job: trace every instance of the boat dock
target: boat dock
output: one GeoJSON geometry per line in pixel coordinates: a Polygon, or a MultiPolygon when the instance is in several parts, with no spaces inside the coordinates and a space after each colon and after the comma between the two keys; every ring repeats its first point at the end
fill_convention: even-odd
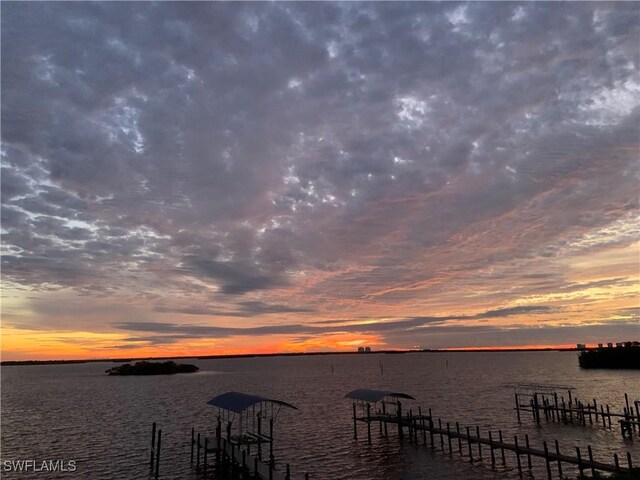
{"type": "Polygon", "coordinates": [[[598,472],[615,473],[624,473],[632,471],[633,463],[630,452],[626,453],[626,466],[621,465],[617,454],[614,454],[613,464],[595,460],[591,446],[587,446],[586,453],[577,446],[573,454],[562,453],[557,440],[552,441],[551,449],[545,440],[541,448],[531,447],[528,435],[524,436],[524,443],[514,434],[513,443],[504,439],[501,429],[497,431],[497,436],[490,430],[487,436],[482,436],[479,426],[472,430],[469,426],[461,428],[459,422],[445,422],[434,418],[430,408],[425,416],[419,406],[415,415],[412,409],[404,412],[401,399],[414,400],[409,394],[377,390],[360,389],[347,393],[346,398],[353,400],[353,419],[354,439],[358,439],[358,423],[365,423],[367,428],[367,442],[371,443],[372,428],[377,422],[381,436],[388,436],[389,424],[397,430],[399,439],[403,440],[406,436],[410,442],[424,445],[452,456],[455,452],[461,458],[468,458],[471,462],[482,461],[489,455],[492,468],[496,466],[498,453],[501,464],[506,466],[507,458],[506,451],[514,454],[519,474],[523,472],[523,460],[526,460],[526,467],[531,471],[533,459],[543,459],[549,479],[553,478],[553,471],[558,471],[558,478],[562,478],[563,464],[577,467],[580,475],[589,470],[594,477],[598,472]]]}
{"type": "Polygon", "coordinates": [[[542,416],[548,422],[554,422],[566,424],[589,425],[600,425],[604,428],[612,428],[612,417],[619,426],[621,435],[633,440],[634,432],[640,432],[640,399],[630,402],[628,394],[624,393],[625,401],[625,406],[622,413],[612,412],[609,405],[599,405],[595,398],[590,402],[583,402],[572,397],[571,389],[567,390],[567,399],[564,395],[560,395],[554,390],[542,390],[538,388],[533,388],[526,392],[515,392],[515,405],[518,421],[521,421],[521,412],[527,412],[532,414],[534,422],[540,426],[542,416]],[[521,402],[523,397],[529,400],[525,403],[521,402]]]}

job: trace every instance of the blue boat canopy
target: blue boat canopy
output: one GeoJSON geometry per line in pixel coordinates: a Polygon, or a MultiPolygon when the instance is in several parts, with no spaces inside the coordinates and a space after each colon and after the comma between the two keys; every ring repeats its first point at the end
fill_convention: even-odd
{"type": "Polygon", "coordinates": [[[348,393],[345,397],[346,398],[374,403],[379,401],[386,397],[391,397],[408,399],[415,400],[415,398],[407,394],[397,392],[385,391],[381,390],[361,389],[357,389],[348,393]]]}
{"type": "Polygon", "coordinates": [[[237,413],[241,413],[248,408],[256,404],[263,402],[268,402],[282,406],[288,407],[297,410],[297,407],[283,401],[265,398],[260,396],[231,391],[218,396],[217,396],[206,403],[219,408],[237,413]]]}

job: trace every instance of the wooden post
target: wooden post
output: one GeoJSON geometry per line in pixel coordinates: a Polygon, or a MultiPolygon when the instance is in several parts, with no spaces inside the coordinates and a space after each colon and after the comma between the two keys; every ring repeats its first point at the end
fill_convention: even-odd
{"type": "Polygon", "coordinates": [[[551,480],[552,476],[551,471],[548,448],[546,441],[543,441],[543,446],[545,459],[548,479],[551,480]]]}
{"type": "Polygon", "coordinates": [[[242,476],[243,480],[246,478],[246,450],[242,450],[242,476]]]}
{"type": "Polygon", "coordinates": [[[256,457],[254,457],[254,478],[258,478],[258,458],[256,457]]]}
{"type": "Polygon", "coordinates": [[[161,453],[161,445],[162,431],[160,428],[158,431],[157,445],[157,449],[155,463],[155,477],[154,475],[155,480],[158,480],[159,476],[160,455],[161,453]]]}
{"type": "Polygon", "coordinates": [[[604,407],[601,405],[600,407],[602,423],[603,423],[603,428],[606,428],[606,420],[604,411],[604,407]]]}
{"type": "Polygon", "coordinates": [[[578,464],[579,474],[581,476],[583,476],[584,469],[581,456],[580,449],[579,447],[576,447],[576,451],[578,464]]]}
{"type": "Polygon", "coordinates": [[[273,417],[271,417],[269,423],[270,434],[268,435],[270,436],[269,453],[270,458],[273,458],[273,417]]]}
{"type": "MultiPolygon", "coordinates": [[[[269,480],[273,480],[274,464],[273,458],[272,456],[269,460],[268,466],[269,470],[268,469],[269,476],[269,480]]],[[[287,480],[289,480],[289,477],[287,477],[287,480]]]]}
{"type": "Polygon", "coordinates": [[[433,430],[434,426],[431,407],[430,409],[429,407],[429,432],[430,436],[431,448],[434,449],[434,445],[433,430]]]}
{"type": "Polygon", "coordinates": [[[556,438],[555,443],[555,449],[557,457],[558,457],[557,462],[559,477],[561,480],[562,478],[562,469],[560,457],[560,453],[558,440],[556,438]]]}
{"type": "Polygon", "coordinates": [[[504,453],[503,438],[502,432],[503,431],[499,430],[499,440],[501,444],[500,450],[501,448],[501,454],[502,464],[506,466],[505,451],[504,453]]]}
{"type": "Polygon", "coordinates": [[[608,425],[610,429],[612,426],[611,421],[611,417],[609,405],[607,403],[606,407],[608,419],[608,425]]]}
{"type": "Polygon", "coordinates": [[[190,459],[190,463],[192,466],[193,462],[194,450],[194,444],[195,440],[194,438],[195,434],[195,430],[192,426],[191,435],[191,440],[190,459]]]}
{"type": "Polygon", "coordinates": [[[408,428],[409,442],[413,442],[414,435],[413,428],[413,419],[412,410],[410,409],[407,415],[408,424],[408,428]]]}
{"type": "Polygon", "coordinates": [[[527,451],[527,459],[528,469],[530,469],[531,471],[532,467],[531,456],[529,452],[530,446],[528,434],[525,434],[525,445],[528,450],[527,451]]]}
{"type": "Polygon", "coordinates": [[[630,471],[633,467],[631,454],[628,450],[627,452],[627,457],[628,467],[630,471]]]}
{"type": "Polygon", "coordinates": [[[572,424],[573,422],[573,407],[571,390],[568,390],[569,409],[570,420],[572,424]]]}
{"type": "Polygon", "coordinates": [[[262,416],[260,412],[257,417],[258,425],[257,424],[258,440],[258,458],[261,462],[262,460],[262,447],[261,442],[262,444],[261,427],[261,422],[262,416]]]}
{"type": "Polygon", "coordinates": [[[216,475],[220,474],[222,468],[221,461],[221,451],[222,441],[221,424],[221,420],[219,415],[217,419],[216,434],[216,456],[215,460],[216,464],[215,467],[216,471],[216,475]]]}
{"type": "Polygon", "coordinates": [[[521,464],[519,447],[518,442],[517,436],[514,435],[515,451],[516,456],[517,460],[517,464],[518,470],[520,475],[522,475],[522,468],[521,464]]]}
{"type": "Polygon", "coordinates": [[[442,424],[441,419],[438,419],[438,424],[440,439],[441,451],[445,452],[444,451],[443,435],[442,430],[442,424]]]}
{"type": "MultiPolygon", "coordinates": [[[[384,424],[384,436],[387,437],[388,437],[387,423],[385,419],[384,424]]],[[[382,412],[385,417],[386,417],[386,405],[383,399],[382,406],[382,412]]]]}
{"type": "Polygon", "coordinates": [[[371,417],[370,413],[371,407],[370,403],[367,403],[367,428],[368,440],[368,444],[371,445],[371,417]]]}
{"type": "Polygon", "coordinates": [[[534,415],[536,422],[537,425],[541,424],[540,423],[540,416],[538,398],[538,394],[536,393],[534,393],[534,405],[535,411],[534,415]]]}
{"type": "Polygon", "coordinates": [[[518,395],[516,392],[515,395],[516,409],[517,415],[517,419],[519,423],[521,421],[520,414],[520,409],[518,395]]]}
{"type": "Polygon", "coordinates": [[[479,459],[482,460],[482,450],[480,438],[480,431],[479,426],[476,426],[476,434],[478,442],[478,447],[479,459]]]}
{"type": "Polygon", "coordinates": [[[462,441],[460,433],[459,422],[456,422],[456,432],[458,437],[458,441],[459,453],[462,454],[462,441]]]}
{"type": "Polygon", "coordinates": [[[449,455],[453,454],[452,453],[452,442],[450,428],[450,424],[448,421],[446,424],[447,431],[448,443],[449,455]]]}
{"type": "Polygon", "coordinates": [[[196,465],[196,469],[199,469],[200,461],[200,451],[201,447],[200,440],[200,433],[198,433],[197,436],[197,446],[196,465]]]}
{"type": "Polygon", "coordinates": [[[616,472],[620,472],[619,459],[617,453],[614,453],[614,460],[615,470],[616,472]]]}
{"type": "Polygon", "coordinates": [[[495,467],[495,460],[494,447],[491,430],[489,430],[489,436],[490,450],[491,462],[492,468],[495,467]]]}
{"type": "Polygon", "coordinates": [[[555,392],[553,393],[554,399],[554,404],[556,419],[557,422],[560,422],[560,415],[558,398],[558,394],[555,392]]]}
{"type": "Polygon", "coordinates": [[[357,440],[357,424],[356,405],[354,401],[353,403],[353,423],[354,435],[354,439],[357,440]]]}
{"type": "Polygon", "coordinates": [[[291,480],[290,469],[290,465],[288,462],[286,465],[286,471],[285,480],[291,480]]]}
{"type": "Polygon", "coordinates": [[[419,405],[418,410],[421,421],[421,423],[423,438],[423,445],[426,445],[426,432],[424,419],[422,415],[421,408],[419,405]]]}
{"type": "Polygon", "coordinates": [[[471,445],[471,438],[470,431],[469,427],[466,427],[467,438],[468,442],[468,452],[471,462],[473,462],[472,450],[471,445]]]}
{"type": "Polygon", "coordinates": [[[205,476],[206,476],[207,470],[207,460],[208,452],[207,454],[208,446],[208,437],[205,436],[204,443],[203,463],[203,471],[205,476]]]}
{"type": "Polygon", "coordinates": [[[155,448],[156,428],[156,422],[152,422],[152,437],[151,442],[150,463],[150,469],[153,470],[154,462],[155,448]]]}
{"type": "Polygon", "coordinates": [[[397,401],[397,410],[398,428],[398,432],[399,438],[402,442],[404,435],[402,424],[402,405],[400,401],[397,401]]]}
{"type": "Polygon", "coordinates": [[[593,466],[593,455],[591,445],[588,445],[587,449],[588,449],[589,460],[591,464],[591,468],[592,476],[595,477],[596,473],[596,471],[594,467],[593,466]]]}

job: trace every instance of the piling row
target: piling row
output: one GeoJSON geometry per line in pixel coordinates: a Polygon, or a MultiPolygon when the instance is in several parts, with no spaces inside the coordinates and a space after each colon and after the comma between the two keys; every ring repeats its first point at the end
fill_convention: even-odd
{"type": "Polygon", "coordinates": [[[612,416],[620,428],[621,436],[632,439],[634,432],[640,433],[640,400],[636,400],[630,403],[628,396],[625,392],[625,406],[622,413],[612,412],[609,405],[599,405],[595,398],[590,402],[584,402],[574,398],[569,389],[567,399],[555,392],[548,394],[535,392],[531,394],[515,393],[516,410],[518,421],[521,421],[521,412],[531,413],[535,423],[540,425],[542,416],[548,422],[568,423],[586,426],[587,424],[612,429],[612,416]],[[529,397],[529,403],[523,403],[523,397],[529,397]]]}
{"type": "MultiPolygon", "coordinates": [[[[229,434],[226,438],[222,436],[219,421],[215,437],[209,438],[197,432],[192,427],[191,436],[191,450],[190,455],[192,468],[195,460],[195,470],[205,477],[214,471],[216,480],[291,480],[290,465],[286,463],[284,472],[276,469],[275,460],[271,445],[268,460],[263,459],[261,444],[271,444],[269,437],[257,439],[255,453],[251,453],[250,443],[241,444],[231,438],[229,434]],[[211,466],[211,455],[215,457],[211,466]]],[[[304,476],[304,480],[309,480],[309,473],[304,476]]]]}
{"type": "Polygon", "coordinates": [[[484,461],[487,455],[493,469],[499,462],[506,467],[506,452],[514,452],[518,470],[521,474],[525,467],[522,460],[526,459],[526,468],[532,470],[532,458],[543,459],[547,470],[547,478],[551,479],[555,470],[558,474],[558,478],[562,478],[563,464],[576,466],[581,474],[590,470],[593,476],[596,472],[619,473],[629,472],[634,467],[630,452],[626,456],[627,466],[621,466],[616,453],[612,465],[594,460],[591,446],[587,445],[587,457],[583,458],[583,453],[577,446],[574,454],[561,453],[558,441],[554,441],[550,448],[545,440],[541,449],[530,446],[529,435],[524,435],[524,445],[517,435],[513,437],[513,443],[508,442],[503,436],[502,429],[496,433],[488,430],[488,437],[483,437],[478,425],[474,431],[469,427],[462,428],[458,422],[444,422],[440,419],[434,419],[429,408],[429,415],[423,415],[419,408],[418,414],[414,415],[412,409],[404,415],[400,404],[395,414],[371,414],[371,406],[367,407],[367,416],[354,417],[354,437],[357,438],[357,421],[367,423],[367,440],[371,443],[371,424],[379,423],[385,427],[380,429],[380,435],[387,437],[387,424],[397,425],[399,439],[403,440],[405,429],[409,441],[418,445],[421,441],[424,446],[451,455],[455,453],[461,457],[468,457],[469,462],[484,461]]]}

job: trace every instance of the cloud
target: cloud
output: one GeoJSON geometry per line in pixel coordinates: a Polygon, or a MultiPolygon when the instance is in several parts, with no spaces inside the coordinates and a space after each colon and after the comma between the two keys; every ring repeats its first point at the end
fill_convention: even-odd
{"type": "MultiPolygon", "coordinates": [[[[396,318],[406,330],[443,317],[500,321],[520,314],[548,318],[574,307],[569,299],[526,310],[521,299],[537,295],[609,288],[613,297],[638,280],[619,263],[589,278],[577,258],[622,252],[637,241],[638,161],[640,5],[636,4],[386,3],[46,3],[10,2],[2,5],[2,217],[3,279],[31,291],[38,300],[24,300],[24,308],[53,299],[53,288],[90,303],[106,295],[122,309],[135,308],[158,321],[173,313],[177,323],[189,322],[188,315],[309,323],[345,319],[345,327],[364,318],[396,318]]],[[[604,300],[585,306],[584,316],[603,316],[604,300]]],[[[98,328],[93,317],[84,321],[86,330],[98,328]]]]}

